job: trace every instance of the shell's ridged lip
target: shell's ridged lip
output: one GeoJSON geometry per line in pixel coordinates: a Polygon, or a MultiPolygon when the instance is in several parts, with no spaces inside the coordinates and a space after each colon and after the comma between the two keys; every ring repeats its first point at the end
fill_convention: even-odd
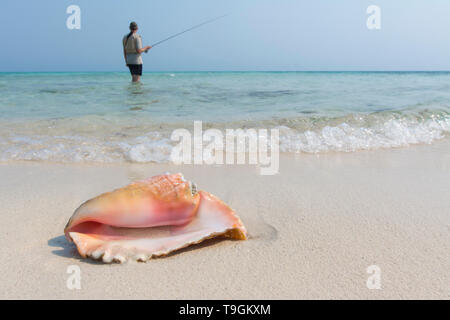
{"type": "MultiPolygon", "coordinates": [[[[105,263],[125,263],[131,260],[139,262],[146,262],[152,259],[167,257],[169,255],[175,252],[183,249],[192,245],[200,244],[204,241],[218,237],[233,238],[232,233],[236,232],[236,228],[231,228],[221,232],[216,232],[197,240],[192,241],[184,244],[178,247],[163,251],[155,252],[151,254],[145,253],[134,253],[131,255],[125,256],[121,254],[112,255],[107,252],[99,250],[94,251],[90,253],[82,258],[88,257],[94,260],[101,261],[105,263]]],[[[70,237],[75,239],[79,238],[77,233],[71,232],[70,237]]],[[[82,245],[79,243],[82,241],[74,241],[79,251],[80,251],[82,245]]],[[[245,240],[245,238],[239,240],[245,240]]]]}

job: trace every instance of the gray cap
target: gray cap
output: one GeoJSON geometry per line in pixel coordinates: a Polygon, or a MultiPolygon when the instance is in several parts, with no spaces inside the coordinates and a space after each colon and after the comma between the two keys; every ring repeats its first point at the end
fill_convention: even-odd
{"type": "Polygon", "coordinates": [[[137,23],[133,21],[132,23],[131,21],[129,28],[131,29],[129,30],[134,30],[138,29],[138,27],[137,23]]]}

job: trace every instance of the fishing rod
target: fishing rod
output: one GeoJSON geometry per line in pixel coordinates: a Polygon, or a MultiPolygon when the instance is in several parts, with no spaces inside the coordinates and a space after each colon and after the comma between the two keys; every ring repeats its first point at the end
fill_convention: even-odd
{"type": "Polygon", "coordinates": [[[178,36],[192,30],[200,27],[207,24],[211,23],[224,17],[230,14],[226,14],[221,16],[220,16],[210,20],[204,22],[194,26],[188,29],[171,36],[155,43],[156,44],[151,45],[151,47],[154,47],[160,44],[178,36]]]}

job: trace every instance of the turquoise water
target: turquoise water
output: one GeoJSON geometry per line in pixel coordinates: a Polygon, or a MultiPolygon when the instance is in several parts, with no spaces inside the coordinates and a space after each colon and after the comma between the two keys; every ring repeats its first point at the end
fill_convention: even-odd
{"type": "Polygon", "coordinates": [[[203,72],[199,73],[146,73],[141,84],[131,84],[128,73],[0,73],[0,161],[19,160],[46,160],[70,162],[90,161],[99,162],[140,162],[167,161],[172,145],[169,134],[176,128],[192,129],[194,120],[202,120],[205,128],[278,128],[280,132],[280,149],[285,152],[354,152],[360,150],[399,147],[419,143],[428,143],[448,137],[450,128],[450,72],[411,73],[329,72],[203,72]]]}

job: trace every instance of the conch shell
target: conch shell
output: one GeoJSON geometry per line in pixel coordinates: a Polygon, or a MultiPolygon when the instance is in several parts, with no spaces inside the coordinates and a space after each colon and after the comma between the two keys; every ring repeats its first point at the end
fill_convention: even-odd
{"type": "Polygon", "coordinates": [[[106,263],[117,262],[124,262],[130,259],[141,261],[146,261],[153,257],[163,256],[192,244],[196,244],[206,239],[221,236],[242,240],[246,239],[246,230],[239,218],[232,209],[215,196],[205,191],[197,191],[195,185],[185,180],[181,174],[166,174],[133,183],[125,187],[99,196],[85,202],[75,211],[66,226],[64,231],[67,239],[74,242],[81,256],[101,260],[106,263]]]}

